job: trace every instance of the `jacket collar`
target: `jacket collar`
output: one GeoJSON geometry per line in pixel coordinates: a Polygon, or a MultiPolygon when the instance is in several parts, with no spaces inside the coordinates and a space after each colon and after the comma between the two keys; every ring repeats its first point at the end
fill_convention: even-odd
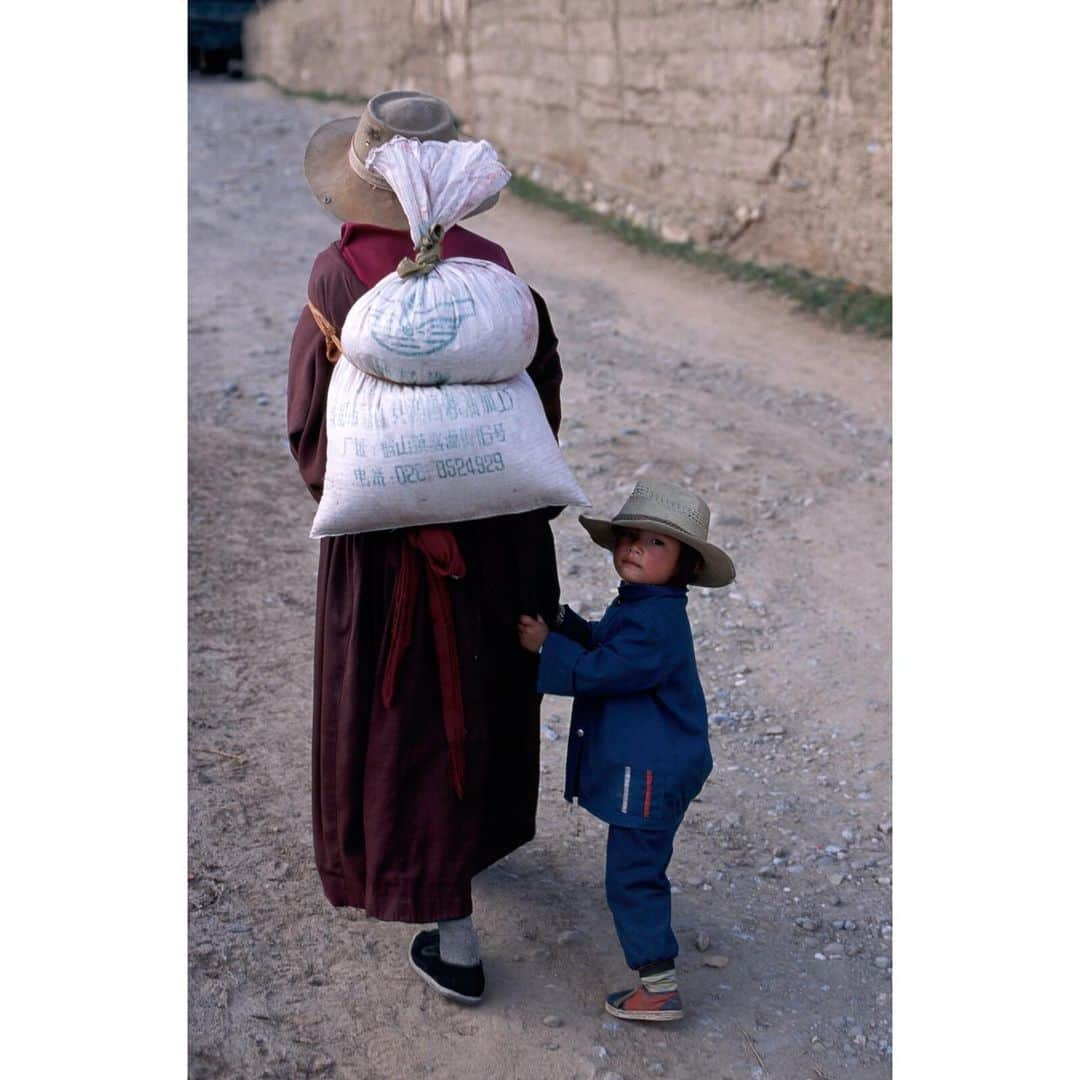
{"type": "MultiPolygon", "coordinates": [[[[367,224],[346,222],[342,226],[338,247],[346,263],[363,284],[369,288],[394,271],[400,260],[415,254],[409,230],[397,230],[367,224]]],[[[460,226],[455,226],[446,233],[442,243],[442,256],[444,260],[460,257],[478,258],[495,263],[512,272],[512,266],[503,249],[492,242],[460,226]]]]}
{"type": "Polygon", "coordinates": [[[621,602],[627,603],[645,599],[663,597],[679,597],[684,599],[688,596],[686,587],[680,587],[665,585],[652,585],[636,583],[621,582],[618,591],[621,602]]]}

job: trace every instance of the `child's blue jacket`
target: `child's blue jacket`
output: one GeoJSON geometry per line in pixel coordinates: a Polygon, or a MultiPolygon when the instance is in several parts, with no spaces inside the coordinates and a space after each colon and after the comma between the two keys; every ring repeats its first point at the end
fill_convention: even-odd
{"type": "Polygon", "coordinates": [[[589,623],[567,608],[562,626],[548,635],[541,650],[537,691],[574,696],[564,795],[609,824],[660,830],[677,826],[691,801],[700,791],[712,767],[705,700],[696,667],[691,630],[686,612],[686,588],[623,583],[615,600],[598,623],[589,623]]]}

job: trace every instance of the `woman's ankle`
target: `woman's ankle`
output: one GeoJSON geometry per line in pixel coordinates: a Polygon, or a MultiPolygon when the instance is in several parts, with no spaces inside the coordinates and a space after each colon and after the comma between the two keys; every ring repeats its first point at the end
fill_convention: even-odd
{"type": "Polygon", "coordinates": [[[438,921],[439,939],[439,956],[446,963],[461,966],[473,966],[480,963],[480,944],[470,916],[459,919],[438,921]]]}

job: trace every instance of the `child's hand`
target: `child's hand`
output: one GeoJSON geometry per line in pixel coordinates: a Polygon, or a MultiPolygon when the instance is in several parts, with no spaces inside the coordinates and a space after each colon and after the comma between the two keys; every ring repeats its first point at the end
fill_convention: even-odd
{"type": "Polygon", "coordinates": [[[519,640],[523,648],[534,653],[539,651],[549,633],[549,629],[542,617],[533,618],[527,615],[521,615],[518,621],[518,632],[519,640]]]}

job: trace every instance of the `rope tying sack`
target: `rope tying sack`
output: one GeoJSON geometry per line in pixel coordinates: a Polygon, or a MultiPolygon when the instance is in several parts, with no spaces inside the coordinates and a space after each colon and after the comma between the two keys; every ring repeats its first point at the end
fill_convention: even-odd
{"type": "Polygon", "coordinates": [[[397,267],[397,273],[400,277],[404,278],[414,274],[428,274],[441,260],[441,244],[444,234],[443,226],[435,223],[428,233],[422,236],[420,247],[414,254],[413,258],[403,258],[397,267]]]}
{"type": "Polygon", "coordinates": [[[334,327],[315,305],[308,299],[307,306],[318,328],[324,336],[327,359],[332,364],[336,362],[343,350],[341,342],[334,327]]]}

